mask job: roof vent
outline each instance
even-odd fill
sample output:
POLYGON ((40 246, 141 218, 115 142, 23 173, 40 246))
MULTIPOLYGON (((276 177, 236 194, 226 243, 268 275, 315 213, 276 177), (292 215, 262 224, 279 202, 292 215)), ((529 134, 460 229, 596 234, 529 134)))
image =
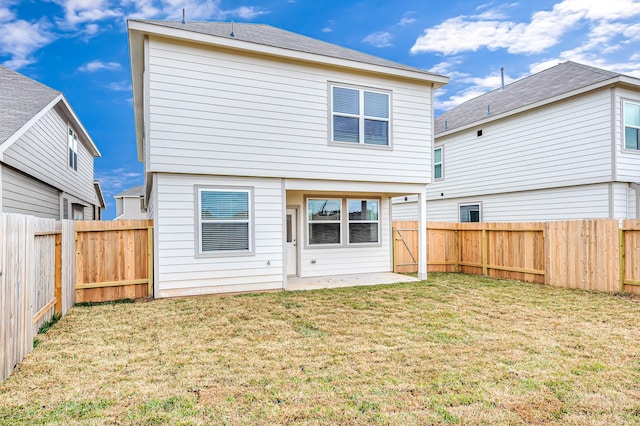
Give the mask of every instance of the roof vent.
POLYGON ((185 16, 186 15, 185 8, 183 8, 182 11, 182 24, 185 24, 186 23, 185 16))
POLYGON ((444 130, 447 130, 448 128, 448 123, 446 119, 444 122, 444 130))
POLYGON ((500 68, 501 74, 501 90, 504 90, 505 85, 504 80, 504 67, 502 67, 500 68))
POLYGON ((234 37, 235 39, 234 25, 234 21, 231 21, 231 30, 230 37, 234 37))
POLYGON ((487 116, 491 115, 491 112, 490 105, 487 105, 487 116))

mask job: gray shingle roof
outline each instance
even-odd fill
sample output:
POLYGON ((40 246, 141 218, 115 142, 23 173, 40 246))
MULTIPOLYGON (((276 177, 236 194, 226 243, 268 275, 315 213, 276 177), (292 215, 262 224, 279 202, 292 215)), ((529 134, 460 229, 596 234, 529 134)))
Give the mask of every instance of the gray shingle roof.
POLYGON ((135 197, 144 196, 144 185, 139 185, 141 186, 136 186, 128 189, 114 196, 114 198, 125 197, 135 197))
POLYGON ((5 141, 61 93, 3 66, 0 65, 0 144, 4 143, 5 141))
POLYGON ((136 20, 139 22, 148 23, 161 26, 232 39, 258 44, 341 59, 426 74, 436 76, 437 74, 384 59, 379 57, 301 35, 263 24, 241 23, 233 23, 233 29, 234 37, 231 36, 232 28, 232 22, 188 22, 184 24, 177 21, 136 20))
POLYGON ((504 113, 607 80, 621 75, 621 74, 568 61, 509 84, 502 89, 497 89, 465 102, 437 117, 435 121, 435 135, 445 131, 445 122, 449 131, 487 118, 487 110, 489 106, 491 115, 496 115, 504 113))

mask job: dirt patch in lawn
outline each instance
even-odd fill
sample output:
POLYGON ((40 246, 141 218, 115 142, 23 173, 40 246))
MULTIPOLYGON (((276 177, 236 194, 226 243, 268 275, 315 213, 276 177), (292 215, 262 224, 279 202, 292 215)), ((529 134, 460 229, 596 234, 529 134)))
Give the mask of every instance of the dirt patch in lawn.
POLYGON ((44 423, 59 424, 115 423, 242 424, 488 424, 619 424, 640 423, 640 302, 632 298, 451 274, 432 274, 427 282, 369 287, 217 297, 199 297, 117 305, 76 307, 46 334, 35 349, 0 388, 0 424, 44 423))

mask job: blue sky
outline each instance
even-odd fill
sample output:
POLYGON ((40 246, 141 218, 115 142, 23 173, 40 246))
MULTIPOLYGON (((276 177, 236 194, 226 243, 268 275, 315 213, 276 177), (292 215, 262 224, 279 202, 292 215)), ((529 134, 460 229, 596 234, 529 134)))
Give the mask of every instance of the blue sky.
POLYGON ((500 67, 504 67, 506 83, 568 60, 574 61, 640 77, 640 0, 546 0, 511 2, 430 1, 268 0, 264 1, 208 0, 0 0, 0 62, 65 94, 102 153, 102 158, 95 160, 95 176, 101 181, 108 207, 104 218, 113 218, 115 211, 113 195, 143 182, 142 167, 136 156, 126 26, 126 19, 180 19, 185 7, 187 20, 232 21, 264 23, 448 76, 451 83, 436 93, 436 115, 468 99, 500 86, 500 67))

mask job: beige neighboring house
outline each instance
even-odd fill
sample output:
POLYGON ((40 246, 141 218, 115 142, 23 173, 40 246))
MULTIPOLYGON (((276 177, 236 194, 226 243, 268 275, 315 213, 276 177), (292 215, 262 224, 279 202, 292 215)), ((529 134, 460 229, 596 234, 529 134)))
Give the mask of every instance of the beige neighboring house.
POLYGON ((114 196, 116 203, 116 215, 115 220, 124 219, 146 219, 148 218, 144 204, 144 185, 133 187, 114 196))
MULTIPOLYGON (((154 297, 285 289, 290 278, 393 271, 390 197, 412 194, 423 200, 432 176, 423 172, 432 165, 433 139, 433 91, 447 83, 446 77, 265 25, 215 22, 128 21, 138 156, 145 169, 145 199, 150 216, 154 221, 154 297)), ((422 251, 419 260, 419 278, 426 278, 426 257, 422 251)), ((426 243, 425 212, 422 208, 420 242, 426 243)))
POLYGON ((100 219, 104 204, 99 183, 94 180, 94 158, 100 157, 99 151, 63 94, 10 69, 0 65, 0 212, 5 213, 18 213, 47 218, 85 220, 100 219))

